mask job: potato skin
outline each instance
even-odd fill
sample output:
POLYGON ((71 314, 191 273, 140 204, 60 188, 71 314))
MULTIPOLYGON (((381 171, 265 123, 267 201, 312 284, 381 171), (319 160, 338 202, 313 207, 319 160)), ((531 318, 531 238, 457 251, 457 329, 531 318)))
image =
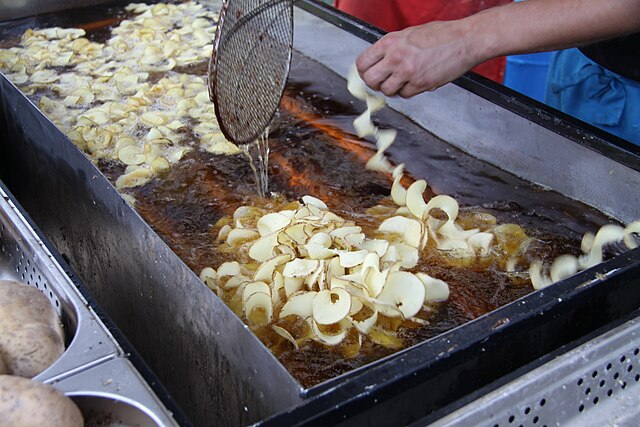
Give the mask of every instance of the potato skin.
POLYGON ((21 377, 6 375, 0 375, 0 426, 40 427, 84 427, 84 422, 82 414, 74 402, 52 386, 21 377))
POLYGON ((65 349, 64 344, 64 335, 59 316, 46 296, 37 289, 26 284, 14 281, 0 281, 0 356, 3 360, 5 367, 5 373, 31 378, 43 371, 62 355, 65 349))

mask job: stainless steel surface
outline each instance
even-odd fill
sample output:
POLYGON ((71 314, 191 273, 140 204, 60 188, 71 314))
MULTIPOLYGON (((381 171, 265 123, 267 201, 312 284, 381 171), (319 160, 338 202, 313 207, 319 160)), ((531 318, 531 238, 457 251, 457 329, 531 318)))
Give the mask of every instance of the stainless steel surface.
POLYGON ((84 371, 55 383, 54 386, 73 399, 82 411, 86 427, 110 425, 125 425, 129 427, 172 427, 178 425, 152 391, 130 362, 124 358, 114 358, 100 365, 84 371))
MULTIPOLYGON (((443 140, 481 160, 485 161, 524 179, 555 190, 566 196, 583 202, 623 222, 630 222, 639 218, 640 209, 640 174, 635 170, 589 148, 589 141, 595 137, 587 132, 582 133, 583 144, 577 143, 532 122, 454 84, 448 84, 433 92, 421 94, 409 100, 394 98, 387 100, 390 107, 410 117, 418 124, 443 140)), ((369 44, 306 12, 296 9, 294 17, 296 28, 294 36, 294 48, 309 57, 316 60, 346 78, 349 67, 369 44)), ((514 104, 520 101, 513 99, 514 104)))
MULTIPOLYGON (((68 344, 64 354, 47 369, 35 377, 34 380, 52 384, 74 398, 85 416, 95 420, 108 420, 132 427, 176 426, 175 421, 131 363, 123 357, 123 351, 86 301, 22 214, 9 194, 0 185, 0 279, 18 280, 35 287, 48 297, 62 319, 68 344)), ((88 422, 87 426, 100 426, 106 423, 88 422)))
POLYGON ((529 426, 637 426, 640 418, 640 318, 636 318, 547 363, 435 422, 432 427, 506 426, 512 425, 529 426))
POLYGON ((49 383, 117 356, 121 351, 113 338, 77 290, 66 274, 7 195, 0 186, 0 279, 21 281, 37 288, 47 296, 61 317, 68 343, 64 354, 46 370, 37 375, 34 379, 49 383))
POLYGON ((0 20, 5 20, 51 12, 77 7, 88 6, 102 3, 106 3, 111 0, 0 0, 0 20))
POLYGON ((277 109, 284 90, 291 62, 293 34, 293 0, 226 0, 220 12, 212 56, 209 67, 209 92, 221 130, 228 139, 238 144, 245 144, 255 141, 265 130, 277 109))

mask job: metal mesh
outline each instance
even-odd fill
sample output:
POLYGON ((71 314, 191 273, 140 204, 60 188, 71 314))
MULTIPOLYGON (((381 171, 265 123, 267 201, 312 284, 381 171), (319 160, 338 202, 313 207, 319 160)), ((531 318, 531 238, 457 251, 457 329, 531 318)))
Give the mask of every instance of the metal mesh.
POLYGON ((253 142, 267 127, 277 108, 284 89, 290 66, 293 37, 293 0, 227 0, 221 10, 219 23, 214 43, 214 49, 209 69, 209 92, 221 130, 228 139, 238 144, 253 142))

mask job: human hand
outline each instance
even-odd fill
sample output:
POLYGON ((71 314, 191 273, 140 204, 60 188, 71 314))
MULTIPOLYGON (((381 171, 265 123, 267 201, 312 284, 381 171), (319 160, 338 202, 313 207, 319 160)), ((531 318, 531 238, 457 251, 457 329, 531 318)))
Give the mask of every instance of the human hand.
POLYGON ((458 21, 434 22, 387 34, 358 57, 356 65, 363 80, 372 89, 381 91, 387 96, 399 95, 406 98, 427 91, 433 90, 457 78, 482 61, 481 55, 475 48, 474 34, 468 31, 464 20, 458 21))

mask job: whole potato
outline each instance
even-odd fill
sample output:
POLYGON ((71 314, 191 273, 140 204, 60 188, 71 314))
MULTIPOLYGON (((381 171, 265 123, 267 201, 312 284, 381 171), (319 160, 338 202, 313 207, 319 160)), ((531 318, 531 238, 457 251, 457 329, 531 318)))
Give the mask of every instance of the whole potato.
POLYGON ((83 427, 84 423, 83 417, 80 411, 73 401, 61 392, 49 385, 20 377, 8 375, 0 375, 0 426, 41 427, 83 427))
POLYGON ((48 298, 39 290, 22 282, 0 280, 0 358, 5 363, 0 363, 0 372, 15 375, 31 378, 43 371, 62 355, 65 349, 64 344, 64 335, 59 317, 48 298), (5 365, 4 372, 1 369, 5 365))

